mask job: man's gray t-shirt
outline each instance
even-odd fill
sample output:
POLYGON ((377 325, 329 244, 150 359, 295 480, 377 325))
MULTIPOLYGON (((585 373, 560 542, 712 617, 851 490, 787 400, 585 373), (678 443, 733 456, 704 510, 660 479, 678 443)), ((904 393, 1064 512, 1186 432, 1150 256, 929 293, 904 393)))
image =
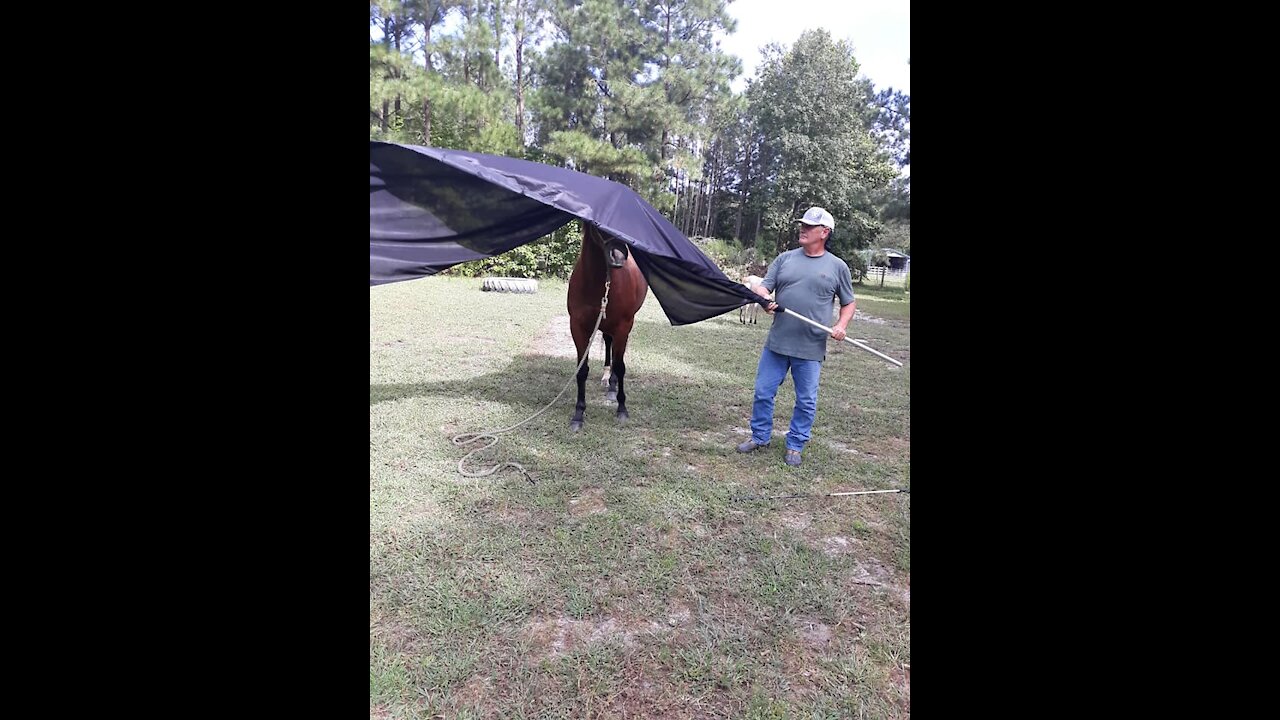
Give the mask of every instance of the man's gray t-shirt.
MULTIPOLYGON (((782 307, 829 327, 833 324, 833 298, 838 298, 842 307, 854 301, 851 274, 846 262, 827 251, 817 257, 806 256, 802 247, 780 254, 770 265, 762 284, 768 290, 775 293, 775 301, 782 307)), ((825 360, 828 333, 778 310, 774 315, 773 323, 768 335, 766 346, 776 353, 809 360, 825 360)))

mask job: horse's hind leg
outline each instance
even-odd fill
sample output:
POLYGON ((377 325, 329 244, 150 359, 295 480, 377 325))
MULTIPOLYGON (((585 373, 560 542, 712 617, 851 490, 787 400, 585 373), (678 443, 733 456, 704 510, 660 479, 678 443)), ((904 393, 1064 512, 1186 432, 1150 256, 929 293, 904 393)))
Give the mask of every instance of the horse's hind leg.
MULTIPOLYGON (((610 335, 605 335, 605 364, 604 373, 601 379, 602 387, 605 391, 606 395, 606 400, 610 402, 617 402, 618 379, 615 373, 614 356, 614 338, 610 335)), ((619 350, 618 356, 622 355, 619 350)))
POLYGON ((609 393, 607 399, 611 401, 615 399, 613 394, 616 384, 611 382, 612 362, 612 348, 613 340, 612 336, 601 331, 604 344, 604 371, 601 381, 601 387, 609 393))
POLYGON ((616 374, 616 367, 610 368, 605 387, 606 396, 606 400, 610 402, 615 402, 618 400, 619 380, 619 375, 616 374))
POLYGON ((626 396, 624 382, 626 369, 624 359, 628 336, 630 328, 625 328, 616 339, 616 354, 613 365, 613 378, 616 378, 616 396, 618 407, 616 415, 619 422, 625 422, 630 418, 626 408, 626 396))

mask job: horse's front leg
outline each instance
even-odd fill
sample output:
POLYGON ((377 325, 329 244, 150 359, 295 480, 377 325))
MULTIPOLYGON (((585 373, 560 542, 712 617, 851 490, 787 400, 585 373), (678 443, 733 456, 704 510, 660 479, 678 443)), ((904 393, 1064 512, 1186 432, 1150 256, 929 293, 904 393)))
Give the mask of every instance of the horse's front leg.
POLYGON ((623 358, 620 353, 614 364, 614 378, 616 378, 616 398, 618 405, 617 414, 617 420, 624 423, 630 418, 626 408, 626 396, 624 387, 625 365, 623 358))
MULTIPOLYGON (((620 423, 624 423, 630 418, 626 408, 626 396, 624 382, 626 369, 624 360, 629 328, 627 328, 625 333, 620 333, 615 340, 615 353, 612 379, 616 379, 617 419, 620 423)), ((613 384, 611 380, 611 388, 613 384)))
POLYGON ((570 428, 573 431, 580 431, 584 423, 585 399, 585 383, 589 373, 589 362, 584 361, 576 376, 577 384, 577 400, 574 413, 571 419, 570 428))

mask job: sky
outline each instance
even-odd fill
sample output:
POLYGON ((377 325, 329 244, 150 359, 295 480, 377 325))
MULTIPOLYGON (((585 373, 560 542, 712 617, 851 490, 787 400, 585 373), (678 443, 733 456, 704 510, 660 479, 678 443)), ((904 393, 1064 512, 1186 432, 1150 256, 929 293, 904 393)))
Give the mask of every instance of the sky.
POLYGON ((878 91, 889 87, 910 94, 910 44, 910 0, 734 0, 727 5, 728 13, 738 21, 737 31, 721 40, 721 48, 742 59, 744 73, 731 86, 736 91, 744 90, 746 77, 754 77, 760 48, 774 41, 790 48, 804 30, 824 28, 837 40, 845 39, 851 43, 854 57, 860 63, 860 74, 869 78, 878 91))

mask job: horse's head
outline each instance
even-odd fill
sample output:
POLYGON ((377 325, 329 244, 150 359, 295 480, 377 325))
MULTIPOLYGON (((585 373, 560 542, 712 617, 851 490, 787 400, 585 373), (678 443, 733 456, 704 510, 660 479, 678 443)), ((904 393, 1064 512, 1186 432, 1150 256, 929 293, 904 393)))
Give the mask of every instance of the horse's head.
POLYGON ((606 261, 610 268, 621 268, 625 265, 629 252, 625 242, 611 238, 605 242, 604 249, 606 261))
POLYGON ((608 267, 616 269, 624 267, 629 253, 629 249, 626 243, 610 235, 601 232, 593 226, 588 226, 586 230, 586 237, 602 251, 608 267))

